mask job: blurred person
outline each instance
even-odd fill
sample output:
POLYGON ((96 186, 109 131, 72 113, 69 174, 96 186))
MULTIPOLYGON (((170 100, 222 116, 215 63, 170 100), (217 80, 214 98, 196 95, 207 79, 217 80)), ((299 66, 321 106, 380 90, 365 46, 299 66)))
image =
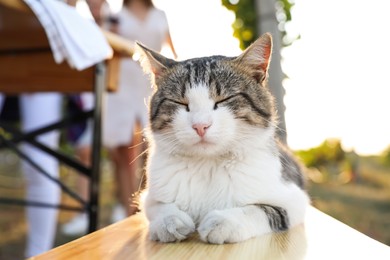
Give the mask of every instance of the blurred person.
POLYGON ((97 24, 100 26, 104 26, 106 22, 106 21, 111 15, 111 11, 109 6, 106 0, 86 0, 86 2, 88 6, 92 16, 97 24))
MULTIPOLYGON (((59 93, 42 93, 38 94, 29 94, 21 95, 20 103, 23 131, 31 131, 43 126, 56 122, 61 119, 61 102, 62 98, 59 93)), ((37 255, 52 248, 55 239, 58 209, 53 208, 31 207, 27 207, 27 217, 29 224, 29 231, 27 237, 26 257, 37 255)), ((60 189, 58 185, 50 180, 39 172, 28 163, 23 161, 22 165, 27 181, 27 191, 26 196, 28 200, 53 204, 59 204, 60 200, 60 189)), ((24 152, 35 162, 53 177, 59 178, 59 163, 57 159, 29 145, 25 144, 23 147, 24 152)), ((41 142, 53 149, 58 149, 60 131, 52 131, 36 138, 41 142)))
MULTIPOLYGON (((58 121, 61 117, 61 109, 62 97, 60 93, 51 93, 21 94, 19 97, 19 102, 21 122, 21 128, 23 132, 29 132, 58 121)), ((54 242, 56 231, 58 208, 46 207, 27 206, 26 210, 28 226, 27 239, 25 256, 29 257, 40 254, 52 248, 54 242)), ((22 162, 22 169, 26 179, 26 200, 29 201, 55 205, 59 204, 61 192, 59 186, 45 176, 38 170, 24 160, 22 162)), ((27 144, 22 144, 22 151, 36 164, 52 177, 59 178, 59 165, 58 160, 36 148, 27 144)), ((59 144, 59 131, 52 131, 41 135, 35 139, 41 143, 53 149, 57 149, 59 144)), ((2 108, 4 95, 0 95, 0 111, 2 108)))
MULTIPOLYGON (((131 203, 132 196, 138 191, 139 180, 136 175, 138 167, 136 160, 141 154, 145 147, 142 143, 142 137, 141 130, 148 124, 148 109, 146 104, 152 92, 151 84, 148 77, 144 73, 138 61, 128 58, 123 57, 120 62, 119 83, 119 87, 117 92, 107 94, 107 100, 103 123, 103 143, 108 148, 111 160, 113 161, 117 188, 117 194, 120 204, 114 207, 112 218, 113 222, 117 221, 133 214, 137 211, 137 207, 131 203)), ((166 16, 164 12, 156 8, 151 0, 124 0, 122 8, 117 16, 117 24, 113 26, 112 30, 121 36, 132 41, 138 41, 157 51, 161 51, 163 44, 168 44, 174 57, 177 57, 172 41, 166 16)))

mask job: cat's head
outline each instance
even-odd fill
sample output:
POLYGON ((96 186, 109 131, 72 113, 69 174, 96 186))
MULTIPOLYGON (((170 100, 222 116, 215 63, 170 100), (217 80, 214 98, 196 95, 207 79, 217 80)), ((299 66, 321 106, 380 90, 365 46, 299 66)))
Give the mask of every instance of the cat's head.
POLYGON ((167 58, 139 44, 143 57, 143 68, 152 75, 152 80, 155 90, 150 102, 150 121, 151 131, 157 144, 166 146, 167 152, 191 155, 213 156, 228 152, 243 144, 253 136, 261 137, 262 133, 272 132, 275 124, 275 111, 272 97, 266 84, 272 48, 272 39, 270 34, 265 34, 249 47, 238 57, 231 57, 215 56, 192 59, 178 62, 167 58))

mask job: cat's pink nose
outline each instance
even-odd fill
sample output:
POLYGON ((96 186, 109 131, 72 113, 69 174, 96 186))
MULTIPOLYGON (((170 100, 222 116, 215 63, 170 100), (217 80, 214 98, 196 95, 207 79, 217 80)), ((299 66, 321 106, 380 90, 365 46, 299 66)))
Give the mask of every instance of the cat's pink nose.
POLYGON ((205 135, 206 131, 211 125, 212 124, 197 123, 199 124, 193 124, 192 127, 197 133, 200 137, 203 137, 205 135))

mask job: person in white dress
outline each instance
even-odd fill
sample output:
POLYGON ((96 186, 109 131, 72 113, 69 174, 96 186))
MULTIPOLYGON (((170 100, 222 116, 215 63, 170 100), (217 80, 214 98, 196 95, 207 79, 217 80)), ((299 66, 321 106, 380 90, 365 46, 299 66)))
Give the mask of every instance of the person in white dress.
MULTIPOLYGON (((125 211, 128 216, 134 213, 137 209, 131 205, 131 196, 138 191, 138 181, 136 176, 137 166, 136 159, 140 154, 145 146, 139 145, 142 142, 141 131, 148 123, 148 112, 147 103, 152 91, 151 85, 149 79, 145 74, 140 66, 139 62, 130 58, 122 58, 120 63, 119 82, 119 89, 115 92, 107 95, 107 100, 103 123, 103 144, 110 150, 110 156, 114 164, 117 183, 118 198, 125 211)), ((166 16, 164 12, 156 8, 153 4, 151 0, 124 0, 122 9, 118 14, 118 23, 114 29, 118 34, 132 41, 137 41, 142 43, 152 49, 159 52, 165 43, 169 46, 175 59, 177 56, 173 45, 166 16)))

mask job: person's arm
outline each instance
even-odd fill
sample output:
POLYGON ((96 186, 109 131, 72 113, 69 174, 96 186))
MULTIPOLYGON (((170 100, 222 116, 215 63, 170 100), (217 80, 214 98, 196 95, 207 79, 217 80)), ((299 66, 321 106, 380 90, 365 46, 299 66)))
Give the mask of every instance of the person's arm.
POLYGON ((177 57, 178 57, 173 44, 171 36, 169 31, 168 30, 166 37, 166 41, 170 48, 175 59, 177 59, 177 57))

